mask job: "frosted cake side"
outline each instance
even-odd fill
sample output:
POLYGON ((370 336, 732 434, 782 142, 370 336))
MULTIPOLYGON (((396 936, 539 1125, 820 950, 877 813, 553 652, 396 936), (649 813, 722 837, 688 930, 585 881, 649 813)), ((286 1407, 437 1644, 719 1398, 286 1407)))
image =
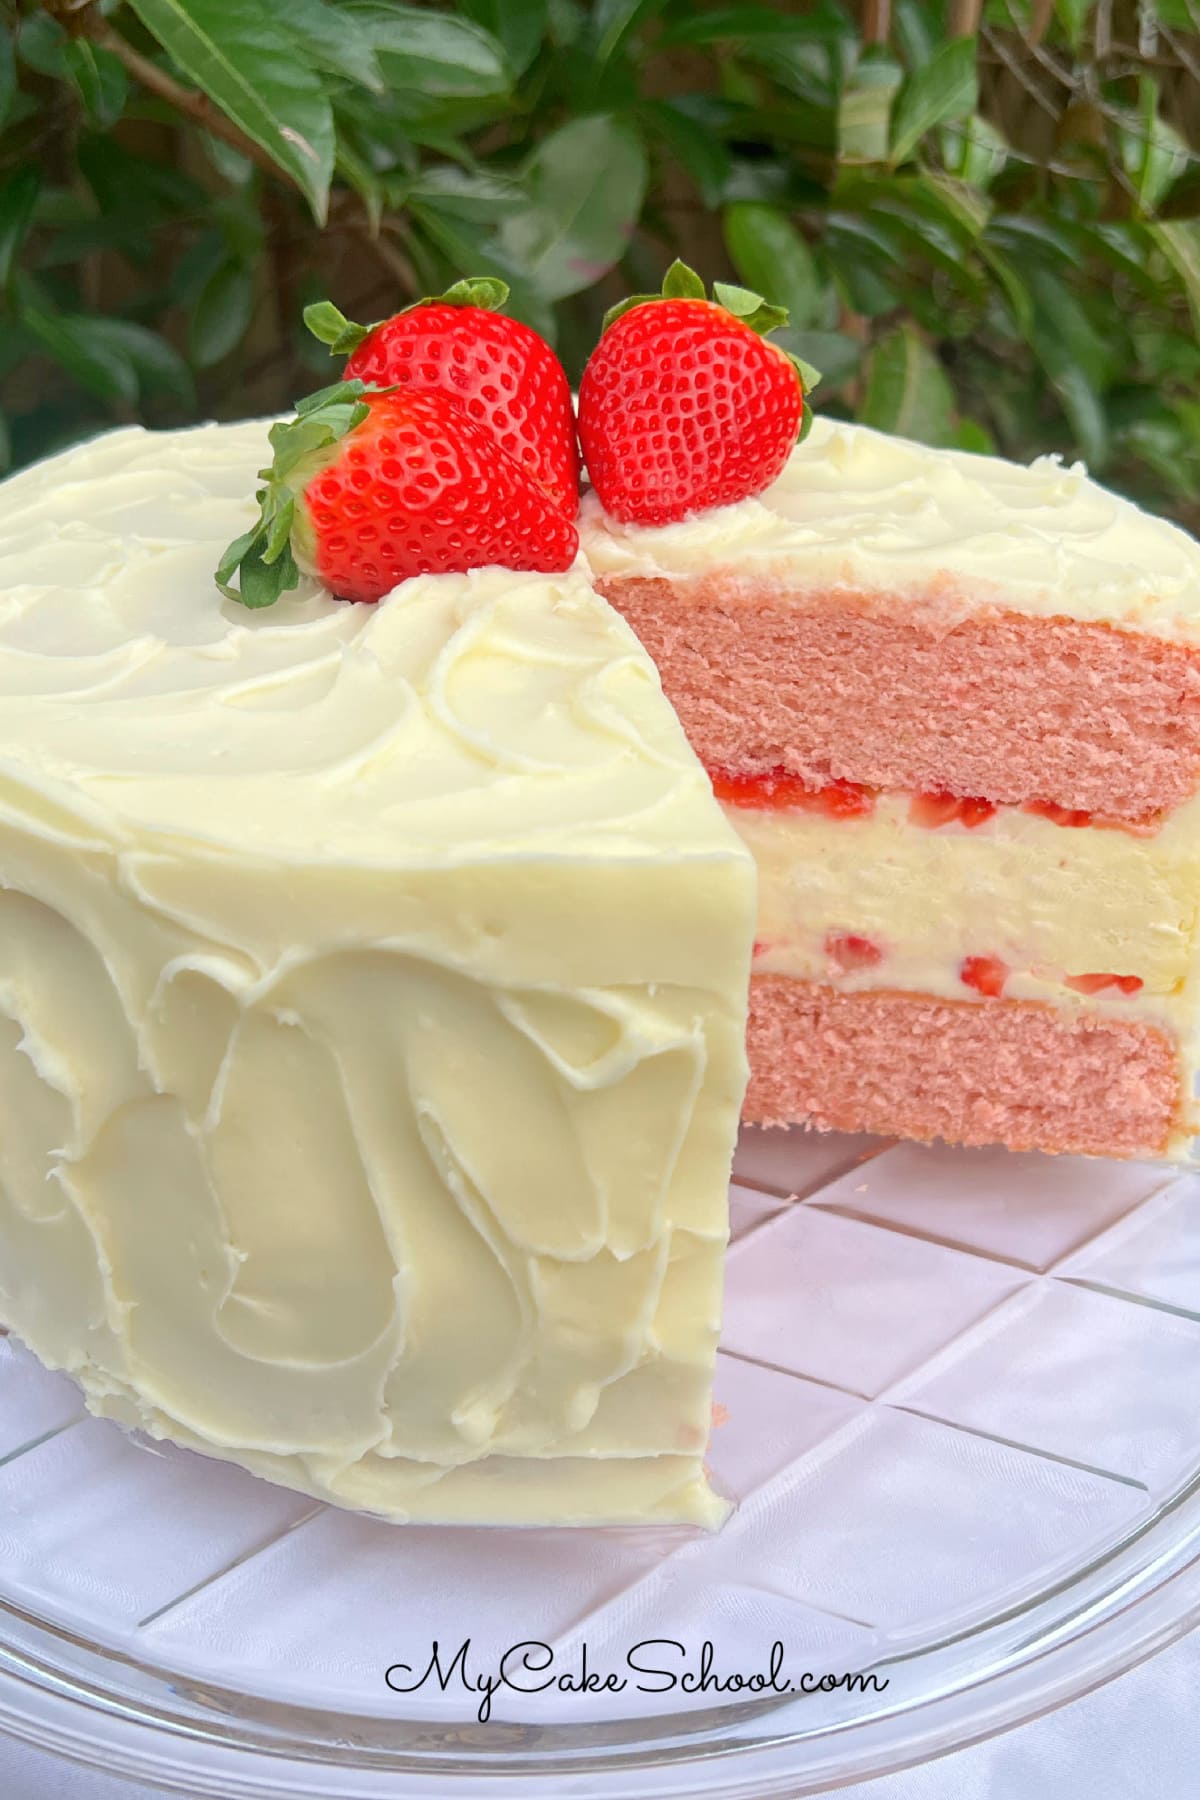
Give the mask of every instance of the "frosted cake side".
POLYGON ((121 431, 24 473, 4 487, 0 637, 0 1321, 81 1383, 91 1409, 336 1503, 399 1519, 550 1523, 720 1519, 702 1469, 720 1305, 728 1168, 746 1075, 743 1040, 755 901, 753 862, 723 818, 636 638, 578 574, 521 576, 494 570, 410 581, 377 607, 334 603, 312 586, 261 615, 220 600, 210 574, 222 546, 244 526, 265 428, 256 424, 164 434, 121 431))

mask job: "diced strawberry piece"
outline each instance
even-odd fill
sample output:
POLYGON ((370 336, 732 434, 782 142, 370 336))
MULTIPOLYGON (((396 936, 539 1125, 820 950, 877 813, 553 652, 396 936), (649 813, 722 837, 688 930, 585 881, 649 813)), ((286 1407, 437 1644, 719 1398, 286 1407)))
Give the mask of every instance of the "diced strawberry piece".
POLYGON ((908 822, 926 829, 936 829, 952 822, 960 822, 968 829, 974 829, 994 815, 996 808, 993 803, 979 797, 958 797, 943 790, 915 794, 909 806, 908 822))
POLYGON ((883 960, 884 951, 878 943, 866 936, 853 933, 840 933, 831 931, 825 936, 824 949, 832 964, 842 970, 875 966, 883 960))
POLYGON ((962 961, 959 972, 960 978, 963 983, 986 997, 999 997, 1002 993, 1010 971, 1008 965, 995 956, 969 956, 962 961))
POLYGON ((838 780, 817 791, 814 810, 822 811, 835 818, 845 818, 866 816, 873 812, 876 798, 874 791, 855 783, 838 780))
POLYGON ((1065 977, 1065 985, 1082 994, 1091 995, 1115 988, 1123 994, 1130 995, 1140 991, 1144 985, 1143 980, 1137 976, 1102 973, 1088 973, 1080 975, 1065 977))
POLYGON ((1053 802, 1036 800, 1025 803, 1024 809, 1027 813, 1045 818, 1061 826, 1072 828, 1080 828, 1093 824, 1094 816, 1091 812, 1081 809, 1071 809, 1053 802))
POLYGON ((908 815, 909 822, 926 829, 936 829, 951 822, 959 816, 959 800, 954 796, 946 792, 915 793, 910 803, 908 815))
POLYGON ((875 792, 850 782, 836 781, 818 789, 807 786, 801 778, 778 766, 768 772, 737 774, 721 770, 709 771, 715 797, 728 804, 755 810, 801 810, 841 818, 865 816, 874 809, 875 792))

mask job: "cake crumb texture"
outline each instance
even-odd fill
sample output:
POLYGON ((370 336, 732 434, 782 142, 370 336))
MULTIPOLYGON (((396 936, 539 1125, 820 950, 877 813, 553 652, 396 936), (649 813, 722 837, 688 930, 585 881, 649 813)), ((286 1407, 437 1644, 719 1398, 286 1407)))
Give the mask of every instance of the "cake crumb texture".
POLYGON ((1070 1018, 1041 1003, 1014 1001, 958 1002, 887 990, 841 992, 817 983, 769 975, 752 978, 748 1033, 751 1079, 743 1114, 745 1121, 772 1126, 801 1121, 813 1127, 976 1145, 1002 1143, 1011 1149, 1092 1154, 1122 1158, 1164 1156, 1182 1128, 1176 1051, 1170 1036, 1150 1026, 1082 1013, 1070 1018))
POLYGON ((1037 619, 989 609, 946 625, 851 593, 791 595, 772 586, 723 581, 716 576, 686 583, 631 577, 610 578, 599 585, 648 648, 696 751, 709 768, 753 774, 783 767, 817 788, 839 779, 882 789, 948 793, 1013 804, 1040 801, 1135 822, 1182 803, 1194 792, 1200 770, 1200 649, 1064 617, 1037 619))

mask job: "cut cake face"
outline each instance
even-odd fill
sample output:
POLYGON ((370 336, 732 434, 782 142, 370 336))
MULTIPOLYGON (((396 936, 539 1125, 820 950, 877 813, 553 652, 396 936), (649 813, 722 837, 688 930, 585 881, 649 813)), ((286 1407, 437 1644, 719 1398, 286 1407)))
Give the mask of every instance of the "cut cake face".
POLYGON ((544 1522, 720 1519, 702 1469, 719 1317, 729 1162, 745 1080, 744 1027, 755 901, 753 862, 725 821, 635 636, 576 573, 520 576, 497 570, 413 580, 377 607, 332 603, 311 585, 263 614, 221 600, 211 581, 219 550, 244 524, 265 427, 253 424, 162 434, 123 430, 29 470, 5 486, 5 597, 0 632, 0 1321, 80 1382, 92 1409, 331 1501, 396 1519, 544 1522))
POLYGON ((760 869, 760 915, 751 994, 749 1119, 1056 1151, 1181 1158, 1191 1153, 1200 1017, 1200 798, 1200 549, 1187 535, 1049 458, 1030 467, 912 444, 820 418, 779 479, 756 498, 662 528, 617 524, 586 498, 580 538, 598 583, 650 649, 690 738, 760 869))

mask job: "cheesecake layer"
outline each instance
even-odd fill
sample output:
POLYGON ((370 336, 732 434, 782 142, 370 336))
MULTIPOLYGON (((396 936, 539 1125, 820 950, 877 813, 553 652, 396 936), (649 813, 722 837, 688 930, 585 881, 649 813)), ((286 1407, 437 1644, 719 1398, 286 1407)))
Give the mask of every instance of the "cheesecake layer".
POLYGON ((1073 830, 1021 809, 1001 808, 971 828, 955 820, 932 829, 913 822, 913 797, 881 794, 866 814, 841 818, 799 811, 727 807, 727 816, 755 856, 761 882, 755 970, 851 988, 890 988, 967 1001, 974 996, 962 973, 971 958, 997 958, 1005 967, 1004 998, 1045 1001, 1074 1012, 1087 1004, 1121 1019, 1146 1018, 1189 1039, 1200 1007, 1200 801, 1178 809, 1152 837, 1092 825, 1073 830), (1070 984, 1093 974, 1130 978, 1126 988, 1083 990, 1070 984), (862 948, 838 948, 847 937, 860 940, 862 948))
POLYGON ((90 1408, 336 1502, 397 1519, 572 1522, 720 1519, 702 1469, 719 1316, 728 1170, 745 1075, 743 1034, 754 903, 753 862, 725 821, 634 636, 577 575, 425 577, 373 607, 334 604, 311 585, 263 614, 220 600, 210 574, 225 543, 246 526, 266 428, 254 424, 170 434, 119 432, 27 472, 6 486, 0 636, 0 1320, 82 1384, 90 1408))
POLYGON ((804 1122, 819 1129, 841 1129, 973 1145, 1002 1143, 1012 1149, 1131 1158, 1177 1155, 1189 1133, 1181 1109, 1175 1046, 1168 1036, 1150 1025, 1085 1014, 1068 1018, 1037 1002, 995 1000, 974 1004, 892 991, 846 992, 785 976, 754 976, 747 1037, 753 1072, 744 1110, 748 1121, 766 1124, 804 1122))

